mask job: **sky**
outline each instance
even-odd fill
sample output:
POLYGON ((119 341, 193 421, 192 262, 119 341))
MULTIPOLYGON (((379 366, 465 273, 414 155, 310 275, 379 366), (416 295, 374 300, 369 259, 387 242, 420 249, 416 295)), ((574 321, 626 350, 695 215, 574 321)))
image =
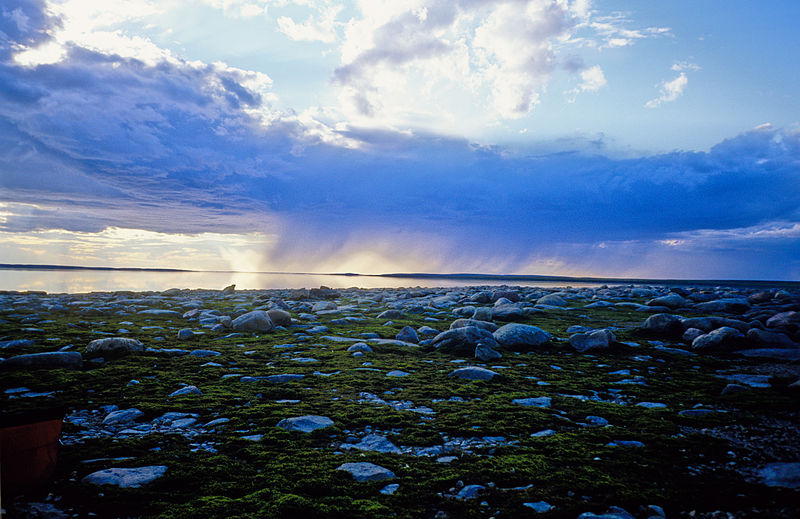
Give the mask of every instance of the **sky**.
POLYGON ((793 0, 753 1, 469 0, 3 0, 0 17, 0 263, 306 272, 465 272, 620 277, 800 280, 800 47, 796 33, 800 4, 793 0))

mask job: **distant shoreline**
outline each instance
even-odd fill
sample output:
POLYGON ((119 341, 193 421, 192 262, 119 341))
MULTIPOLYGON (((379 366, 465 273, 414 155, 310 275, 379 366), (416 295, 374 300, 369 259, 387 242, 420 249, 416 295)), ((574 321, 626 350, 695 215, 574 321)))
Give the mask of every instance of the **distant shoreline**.
POLYGON ((199 270, 164 268, 112 267, 99 267, 64 265, 6 264, 0 264, 0 270, 53 270, 76 271, 117 271, 140 272, 191 273, 220 273, 323 276, 419 279, 465 280, 497 282, 501 281, 514 282, 538 282, 591 283, 615 284, 655 285, 739 286, 744 287, 800 288, 800 281, 760 280, 687 279, 666 279, 556 276, 507 274, 455 273, 450 274, 430 273, 396 273, 374 274, 342 273, 280 272, 248 272, 225 270, 199 270))

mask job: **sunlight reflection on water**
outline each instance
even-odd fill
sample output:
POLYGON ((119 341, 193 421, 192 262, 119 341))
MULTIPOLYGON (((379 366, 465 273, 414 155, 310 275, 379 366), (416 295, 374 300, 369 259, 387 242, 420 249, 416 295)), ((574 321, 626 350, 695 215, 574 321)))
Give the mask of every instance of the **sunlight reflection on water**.
POLYGON ((599 283, 529 281, 464 280, 460 279, 398 278, 363 276, 342 276, 298 274, 233 273, 225 272, 163 272, 141 271, 65 270, 0 270, 0 290, 34 290, 52 293, 82 293, 96 291, 161 291, 169 288, 220 289, 234 283, 238 289, 314 288, 322 285, 334 288, 359 287, 364 288, 442 287, 500 285, 553 287, 576 286, 599 286, 599 283))

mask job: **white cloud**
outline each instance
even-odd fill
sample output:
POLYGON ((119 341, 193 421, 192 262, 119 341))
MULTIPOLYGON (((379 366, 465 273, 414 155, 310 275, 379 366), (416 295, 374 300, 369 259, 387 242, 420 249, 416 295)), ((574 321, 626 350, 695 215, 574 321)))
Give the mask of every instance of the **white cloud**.
POLYGON ((268 6, 277 2, 268 0, 202 0, 203 2, 212 7, 222 10, 225 15, 232 18, 249 18, 266 14, 268 10, 268 6))
POLYGON ((660 87, 660 93, 658 97, 649 101, 645 105, 646 108, 655 108, 664 103, 672 102, 682 95, 688 83, 688 78, 684 72, 681 72, 679 76, 672 80, 663 82, 660 87))
POLYGON ((325 43, 332 43, 336 40, 337 34, 337 27, 336 18, 343 8, 343 6, 330 6, 322 9, 318 17, 310 16, 302 23, 298 23, 288 16, 279 17, 277 21, 279 30, 291 39, 298 41, 317 41, 325 43))
POLYGON ((596 65, 581 71, 580 76, 582 81, 577 87, 566 92, 568 95, 568 102, 574 102, 578 94, 586 92, 596 92, 608 84, 601 67, 596 65))
POLYGON ((689 70, 694 71, 698 71, 702 68, 696 64, 690 62, 684 61, 680 61, 682 62, 677 62, 672 65, 670 69, 676 72, 680 72, 689 70))
POLYGON ((462 136, 507 119, 518 119, 534 113, 554 75, 562 71, 580 75, 580 85, 568 92, 571 98, 581 92, 594 92, 606 85, 606 78, 601 69, 574 56, 574 50, 583 47, 600 48, 629 45, 639 40, 668 34, 669 29, 657 27, 640 29, 630 28, 631 22, 622 15, 598 18, 589 0, 570 1, 564 0, 455 0, 448 2, 421 0, 402 2, 387 0, 360 0, 360 16, 346 22, 341 49, 341 65, 334 74, 342 119, 361 126, 386 126, 397 129, 414 128, 448 132, 456 123, 462 136))
POLYGON ((666 27, 650 27, 639 29, 633 29, 629 28, 631 21, 626 13, 618 12, 609 15, 587 17, 582 26, 592 30, 593 35, 578 39, 583 45, 600 49, 626 47, 632 45, 638 40, 671 35, 671 29, 666 27))

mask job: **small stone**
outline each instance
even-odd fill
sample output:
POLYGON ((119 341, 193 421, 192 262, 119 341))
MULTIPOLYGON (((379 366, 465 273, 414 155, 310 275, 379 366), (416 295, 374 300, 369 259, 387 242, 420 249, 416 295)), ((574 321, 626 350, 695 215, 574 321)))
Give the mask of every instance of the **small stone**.
POLYGON ((538 513, 543 513, 551 510, 554 507, 548 503, 544 501, 532 503, 523 503, 523 505, 533 510, 538 513))
POLYGON ((448 375, 468 380, 490 380, 495 376, 499 374, 495 372, 481 367, 466 367, 455 370, 448 375))
POLYGON ((359 342, 352 345, 347 348, 347 352, 356 353, 354 352, 367 353, 373 353, 374 351, 369 345, 363 342, 359 342))
POLYGON ((464 500, 472 499, 477 498, 479 494, 483 492, 487 488, 482 485, 472 484, 474 485, 466 485, 460 490, 456 496, 457 499, 464 500))
POLYGON ((592 426, 606 426, 610 422, 604 418, 597 416, 587 416, 585 419, 586 423, 592 426))
POLYGON ((143 412, 135 408, 129 408, 131 409, 120 410, 111 412, 104 418, 102 423, 105 425, 115 425, 124 424, 135 420, 144 415, 143 412))
POLYGON ((513 403, 525 406, 529 406, 545 408, 550 407, 551 403, 551 398, 547 397, 535 397, 531 398, 527 398, 513 399, 512 402, 513 403))
POLYGON ((357 462, 355 463, 345 463, 339 466, 336 470, 342 470, 350 473, 355 480, 360 482, 373 481, 380 481, 395 478, 395 474, 391 471, 383 467, 367 462, 357 462))
POLYGON ((202 391, 200 391, 196 386, 190 385, 179 389, 175 391, 169 395, 171 397, 189 395, 202 395, 202 391))
POLYGON ((395 493, 399 488, 400 484, 392 483, 394 484, 389 484, 380 490, 380 493, 386 495, 391 495, 395 493))
POLYGON ((189 340, 193 339, 197 336, 196 335, 191 329, 188 328, 182 329, 178 332, 178 339, 183 340, 189 340))
POLYGON ((303 416, 288 418, 282 420, 278 422, 277 427, 290 431, 298 431, 307 433, 319 429, 331 426, 334 424, 333 420, 325 416, 313 415, 305 415, 303 416))

